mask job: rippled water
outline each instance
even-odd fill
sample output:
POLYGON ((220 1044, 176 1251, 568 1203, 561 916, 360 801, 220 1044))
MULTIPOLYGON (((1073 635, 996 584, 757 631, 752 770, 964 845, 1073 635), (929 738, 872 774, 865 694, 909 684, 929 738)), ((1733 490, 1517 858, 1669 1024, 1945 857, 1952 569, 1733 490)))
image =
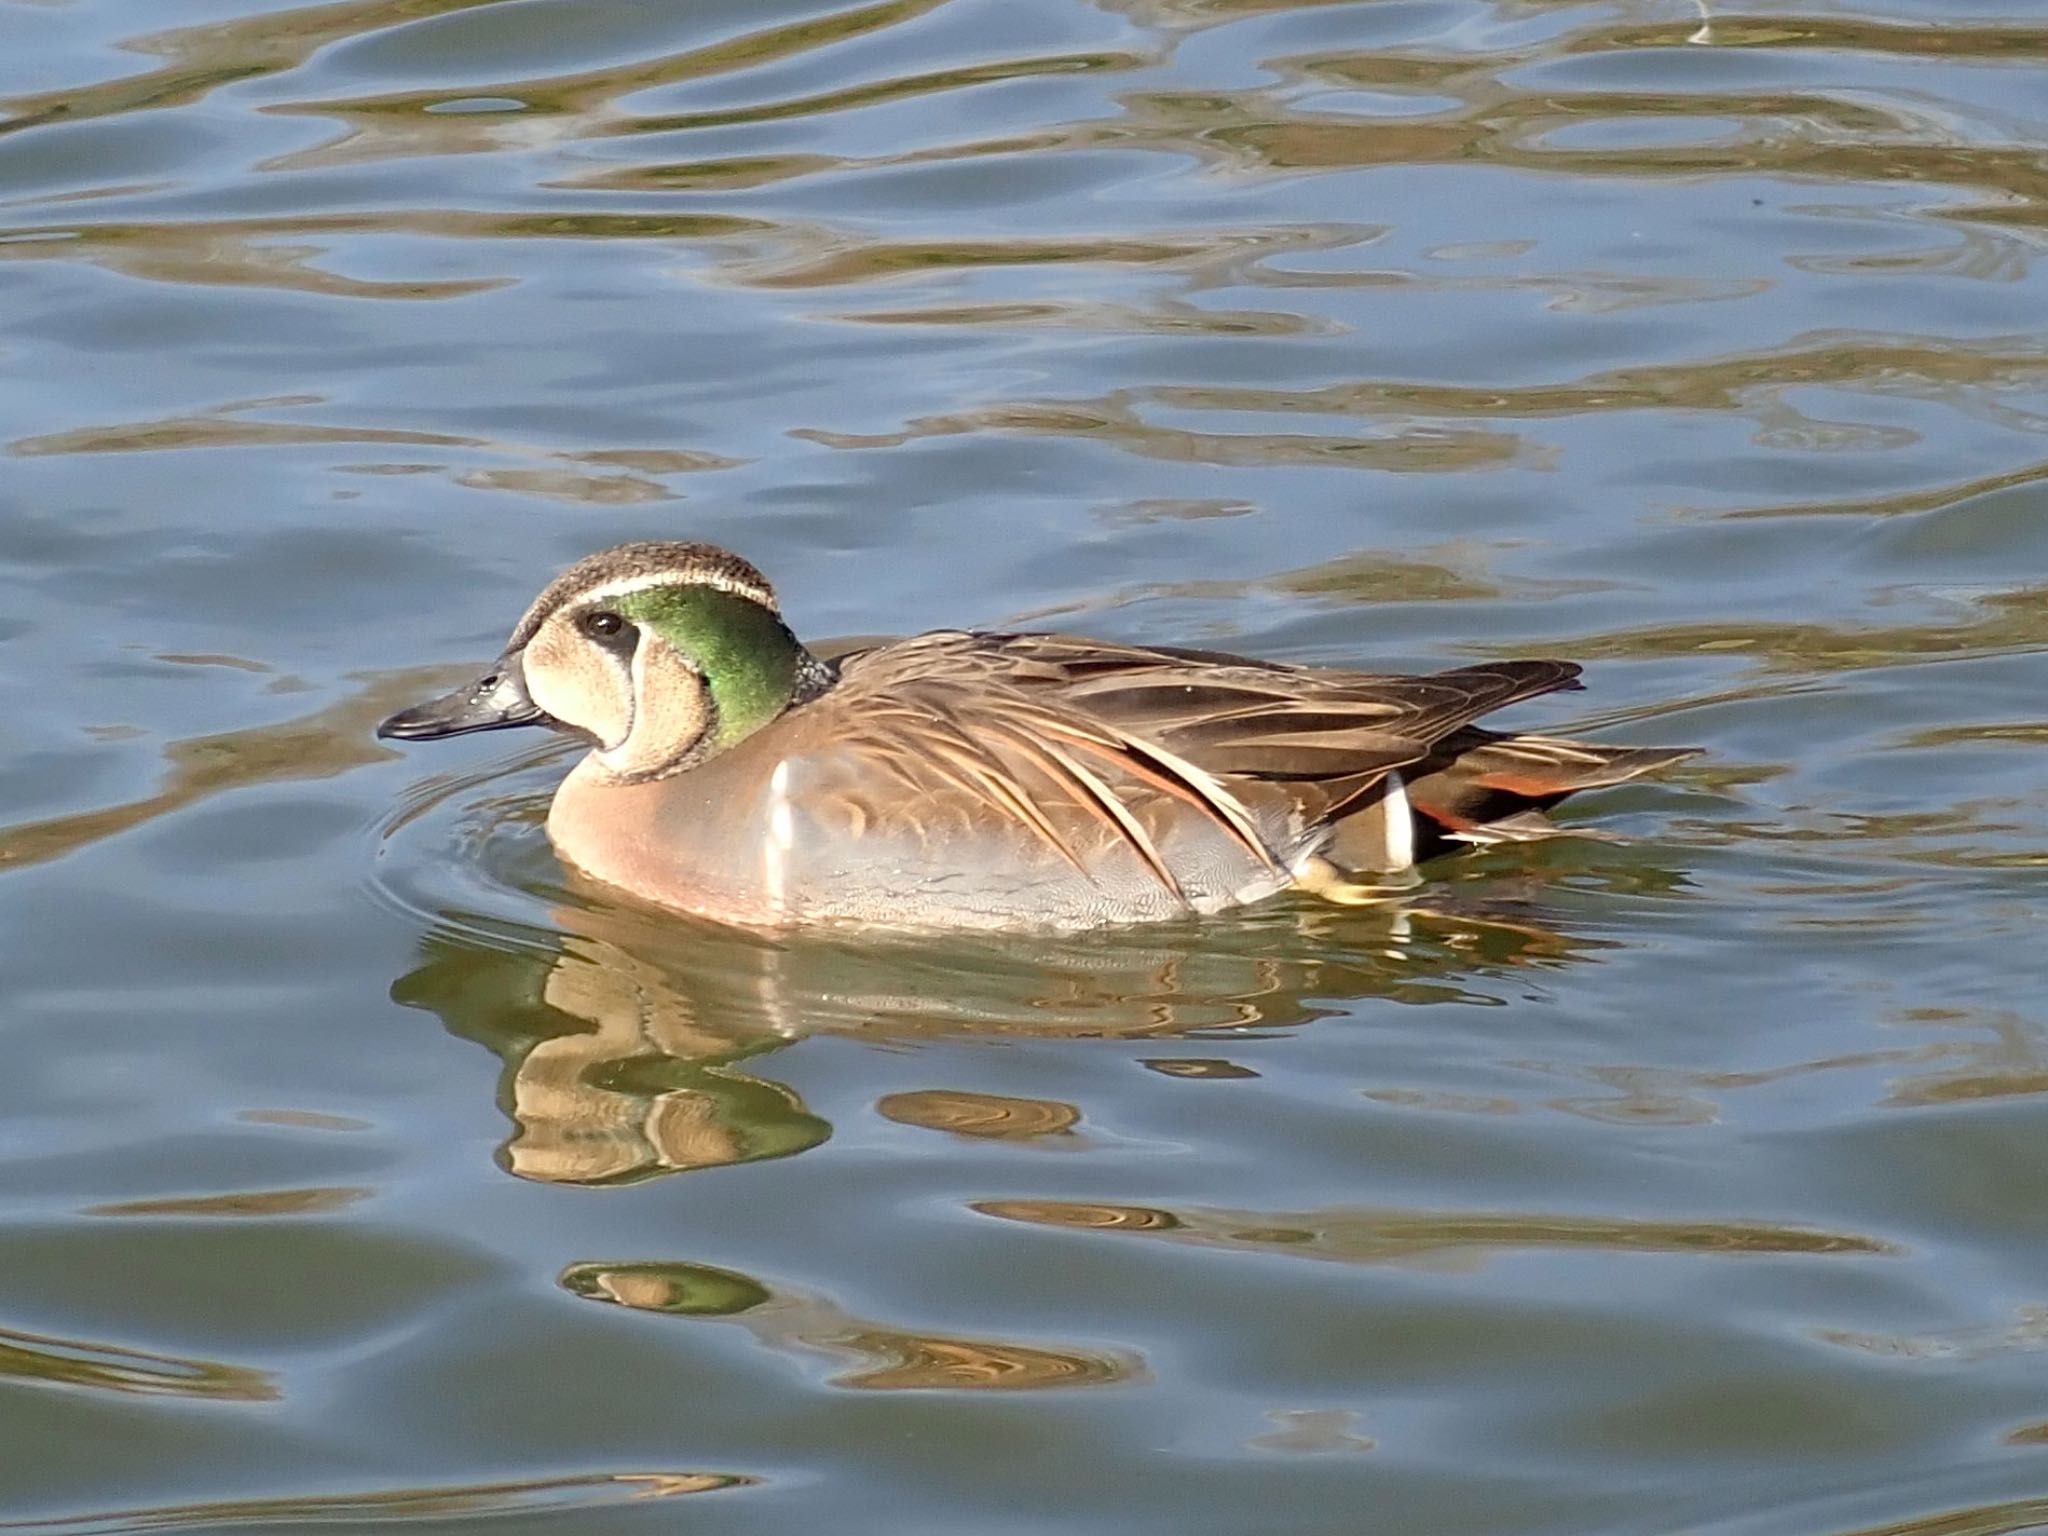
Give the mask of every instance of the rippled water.
POLYGON ((2048 1045, 2036 945, 2048 832, 2047 18, 2032 0, 1365 0, 884 0, 876 4, 615 0, 0 0, 0 1526, 20 1530, 1073 1531, 1983 1536, 2048 1528, 2048 1045), (1550 652, 1589 662, 1591 693, 1517 718, 1709 749, 1681 771, 1582 803, 1621 843, 1564 843, 1445 862, 1404 911, 1277 904, 1237 919, 1083 940, 773 942, 647 918, 565 878, 538 827, 562 753, 505 736, 399 754, 369 726, 494 649, 533 589, 583 551, 650 533, 727 542, 768 568, 806 635, 1024 623, 1387 667, 1550 652))

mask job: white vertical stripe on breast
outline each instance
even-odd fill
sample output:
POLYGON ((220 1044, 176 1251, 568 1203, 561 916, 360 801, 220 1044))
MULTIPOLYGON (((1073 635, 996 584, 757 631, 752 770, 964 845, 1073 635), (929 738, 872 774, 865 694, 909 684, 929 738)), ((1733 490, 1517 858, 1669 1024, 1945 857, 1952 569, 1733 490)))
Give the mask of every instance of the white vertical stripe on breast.
POLYGON ((787 917, 786 860, 794 839, 793 815, 788 796, 789 772, 788 761, 778 762, 770 778, 766 833, 762 841, 763 884, 766 903, 777 920, 787 917))

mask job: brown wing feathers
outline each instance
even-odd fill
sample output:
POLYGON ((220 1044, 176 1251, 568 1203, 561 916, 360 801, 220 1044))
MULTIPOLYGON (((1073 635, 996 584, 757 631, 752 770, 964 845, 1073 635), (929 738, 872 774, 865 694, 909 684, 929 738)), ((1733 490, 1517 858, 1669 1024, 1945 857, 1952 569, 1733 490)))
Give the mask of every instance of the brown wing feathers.
MULTIPOLYGON (((1051 816, 1047 793, 1078 807, 1124 842, 1165 889, 1184 900, 1181 884, 1114 780, 1134 780, 1207 816, 1268 868, 1282 863, 1230 781, 1271 784, 1294 801, 1304 823, 1326 822, 1375 788, 1389 770, 1428 760, 1437 746, 1487 712, 1520 699, 1576 685, 1577 665, 1547 660, 1490 663, 1427 676, 1382 676, 1256 662, 1212 652, 1150 650, 1054 636, 942 632, 849 661, 876 705, 868 720, 904 758, 902 778, 928 772, 1025 827, 1078 871, 1088 868, 1051 816)), ((1495 766, 1507 777, 1521 764, 1505 752, 1495 766)), ((1487 743, 1512 741, 1475 731, 1487 743)))

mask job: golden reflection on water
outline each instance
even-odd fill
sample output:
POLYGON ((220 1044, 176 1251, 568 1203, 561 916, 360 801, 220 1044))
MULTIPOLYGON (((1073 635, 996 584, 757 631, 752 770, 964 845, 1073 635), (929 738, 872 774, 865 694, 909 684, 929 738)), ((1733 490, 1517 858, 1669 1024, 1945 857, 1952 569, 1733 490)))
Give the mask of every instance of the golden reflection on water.
POLYGON ((2048 461, 2039 461, 2008 471, 1894 493, 1833 501, 1785 502, 1721 510, 1714 515, 1732 521, 1823 516, 1894 517, 1928 513, 1995 492, 2033 485, 2048 479, 2048 461))
MULTIPOLYGON (((1143 601, 1178 599, 1222 601, 1265 595, 1348 610, 1380 602, 1536 601, 1607 589, 1610 584, 1584 578, 1500 580, 1485 573, 1483 552, 1468 545, 1453 542, 1399 553, 1361 552, 1251 578, 1199 578, 1123 587, 1093 599, 1075 600, 1009 615, 1006 624, 1084 628, 1089 615, 1143 601)), ((1221 515, 1212 509, 1152 506, 1137 510, 1140 518, 1221 515)), ((1125 507, 1111 512, 1112 520, 1132 513, 1125 507)))
POLYGON ((747 1486, 760 1481, 750 1476, 691 1472, 602 1472, 541 1479, 435 1487, 409 1487, 342 1494, 316 1494, 158 1506, 41 1519, 0 1520, 0 1530, 94 1535, 147 1530, 210 1529, 238 1526, 329 1525, 443 1521, 486 1517, 563 1513, 747 1486))
POLYGON ((386 674, 365 683, 360 691, 291 721, 169 742, 164 749, 166 768, 163 787, 152 796, 72 815, 0 827, 0 872, 49 861, 228 792, 273 783, 325 779, 397 755, 373 737, 375 722, 428 688, 458 681, 458 669, 437 666, 386 674))
POLYGON ((1185 1079, 1232 1080, 1255 1078, 1261 1075, 1254 1069, 1222 1059, 1189 1057, 1185 1058, 1152 1058, 1142 1060, 1140 1064, 1151 1070, 1166 1076, 1185 1079))
POLYGON ((971 1138, 1010 1141, 1024 1141, 1069 1135, 1082 1119, 1078 1107, 1059 1101, 1015 1097, 959 1090, 918 1090, 887 1095, 876 1102, 876 1111, 889 1120, 971 1138))
POLYGON ((1948 1029, 1976 1031, 1977 1039, 1950 1039, 1924 1047, 1913 1059, 1937 1061, 1937 1070, 1902 1075, 1892 1082, 1886 1105, 1903 1108, 1932 1107, 1977 1101, 2034 1096, 2048 1093, 2048 1028, 2039 1020, 2004 1011, 1973 1009, 1920 1010, 1907 1016, 1908 1022, 1948 1029))
POLYGON ((1074 1201, 1001 1199, 971 1202, 976 1212, 1010 1221, 1084 1231, 1141 1233, 1195 1246, 1361 1264, 1416 1263, 1469 1269, 1502 1252, 1564 1247, 1626 1252, 1780 1253, 1889 1255, 1901 1252, 1895 1245, 1872 1237, 1760 1223, 1718 1222, 1668 1222, 1529 1213, 1465 1213, 1339 1209, 1304 1212, 1259 1212, 1074 1201))
MULTIPOLYGON (((6 444, 6 452, 22 458, 160 452, 165 450, 360 444, 373 447, 443 448, 454 456, 482 452, 515 462, 507 467, 468 469, 454 476, 455 483, 474 489, 513 492, 588 507, 628 506, 675 499, 680 495, 656 477, 730 469, 746 462, 730 456, 676 448, 558 450, 507 440, 402 429, 329 425, 312 421, 251 418, 250 412, 301 410, 328 404, 324 396, 305 394, 223 403, 204 413, 145 421, 113 422, 16 439, 6 444)), ((335 465, 337 474, 429 474, 449 471, 449 462, 381 462, 335 465)), ((266 670, 259 664, 232 658, 212 658, 219 664, 266 670)))
POLYGON ((1816 386, 1876 388, 1895 396, 1929 395, 1954 400, 1961 392, 1979 388, 1988 400, 2001 393, 2030 394, 2048 374, 2048 345, 2026 333, 1968 342, 1933 342, 1907 335, 1839 332, 1804 335, 1783 346, 1682 363, 1641 365, 1603 370, 1571 382, 1502 387, 1363 380, 1286 392, 1239 385, 1157 386, 1142 392, 1143 400, 1174 408, 1246 412, 1301 412, 1367 416, 1394 414, 1531 418, 1668 408, 1738 412, 1751 410, 1760 398, 1782 409, 1782 392, 1816 386))
POLYGON ((307 422, 248 420, 248 411, 301 408, 324 403, 318 395, 292 395, 223 404, 206 414, 134 422, 112 423, 17 439, 6 444, 8 454, 29 458, 62 455, 161 451, 166 449, 325 444, 363 444, 424 447, 473 448, 489 446, 486 440, 449 434, 399 429, 329 426, 307 422))
POLYGON ((1160 299, 1148 308, 1113 303, 1063 299, 1055 301, 1017 301, 844 311, 833 317, 841 321, 880 325, 1086 331, 1092 334, 1208 335, 1227 336, 1288 336, 1330 334, 1335 327, 1312 318, 1278 311, 1206 308, 1171 299, 1160 299))
POLYGON ((1080 436, 1102 441, 1140 457, 1241 467, 1339 465, 1388 471, 1433 472, 1512 467, 1542 468, 1550 451, 1518 435, 1490 430, 1431 426, 1391 427, 1377 435, 1203 432, 1145 422, 1126 401, 1105 399, 1096 401, 1024 402, 914 419, 900 431, 866 435, 797 428, 790 436, 840 449, 897 447, 922 439, 991 432, 1027 435, 1080 436))
POLYGON ((198 100, 224 85, 297 67, 326 45, 414 20, 501 2, 497 0, 345 0, 341 3, 259 12, 251 15, 137 37, 122 45, 131 51, 168 60, 152 71, 82 87, 70 87, 0 100, 1 132, 21 131, 59 120, 70 122, 127 112, 159 110, 198 100))
POLYGON ((281 1395, 270 1373, 252 1368, 135 1350, 108 1344, 0 1329, 0 1380, 23 1381, 140 1395, 253 1402, 273 1401, 281 1395))
MULTIPOLYGON (((2048 378, 2048 352, 2030 335, 1934 344, 1912 336, 1826 332, 1771 350, 1604 370, 1572 381, 1484 387, 1368 379, 1311 388, 1151 385, 1089 399, 1019 400, 914 418, 898 430, 860 434, 804 428, 791 435, 836 448, 892 448, 923 440, 992 432, 1088 438, 1138 456, 1230 466, 1339 465, 1401 472, 1546 467, 1554 447, 1506 426, 1508 421, 1659 410, 1712 411, 1747 416, 1761 444, 1819 452, 1864 452, 1907 445, 1913 434, 1902 429, 1820 420, 1792 402, 1817 388, 1926 399, 2029 430, 2041 430, 2048 417, 2028 406, 2048 378), (1243 416, 1333 417, 1378 423, 1371 434, 1214 430, 1156 419, 1198 412, 1243 416)), ((1279 287, 1315 279, 1262 274, 1260 281, 1279 287)))
POLYGON ((2048 648, 2048 585, 1967 595, 1953 621, 1892 625, 1860 625, 1767 621, 1683 623, 1563 637, 1551 643, 1580 661, 1727 652, 1752 657, 1768 672, 1816 674, 1905 665, 1940 658, 2034 653, 2048 648))
POLYGON ((832 1385, 867 1390, 1021 1391, 1147 1380, 1149 1372, 1135 1352, 1040 1345, 904 1329, 851 1316, 831 1301, 707 1266, 677 1262, 624 1264, 580 1263, 564 1271, 558 1283, 575 1295, 645 1311, 732 1320, 746 1327, 762 1344, 779 1351, 821 1353, 849 1363, 849 1369, 832 1378, 832 1385))
POLYGON ((720 240, 762 229, 760 222, 728 216, 607 214, 588 210, 555 214, 490 213, 455 210, 396 209, 370 213, 320 214, 148 224, 78 222, 4 230, 0 261, 73 260, 87 262, 127 276, 180 285, 233 286, 362 299, 443 300, 487 292, 517 281, 512 277, 360 279, 314 264, 350 235, 405 235, 461 242, 550 239, 615 240, 720 240))
POLYGON ((86 1208, 85 1215, 101 1216, 232 1218, 264 1218, 327 1213, 342 1210, 370 1196, 375 1191, 364 1187, 335 1186, 235 1192, 223 1194, 145 1199, 101 1204, 86 1208))
POLYGON ((272 162, 277 168, 352 163, 409 154, 472 152, 594 134, 662 131, 664 120, 635 117, 617 106, 621 97, 744 69, 763 67, 908 22, 943 6, 947 0, 882 0, 876 3, 772 26, 696 48, 591 70, 488 83, 471 83, 456 91, 382 93, 340 101, 305 102, 274 110, 340 118, 349 130, 327 146, 272 162), (514 116, 431 113, 450 97, 500 99, 518 102, 523 110, 514 116))
MULTIPOLYGON (((2048 1498, 2030 1497, 1943 1510, 1926 1516, 1872 1526, 1831 1529, 1826 1536, 2012 1536, 2040 1530, 2048 1521, 2048 1498)), ((2012 1443, 2030 1443, 2022 1439, 2012 1443)))

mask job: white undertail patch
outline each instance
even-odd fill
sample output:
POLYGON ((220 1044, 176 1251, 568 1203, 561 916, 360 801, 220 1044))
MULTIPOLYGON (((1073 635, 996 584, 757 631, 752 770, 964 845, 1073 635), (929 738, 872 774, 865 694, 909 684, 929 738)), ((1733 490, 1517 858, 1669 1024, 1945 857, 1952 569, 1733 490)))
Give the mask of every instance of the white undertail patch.
POLYGON ((1397 771, 1389 770, 1378 806, 1382 821, 1382 843, 1385 850, 1385 868, 1390 871, 1410 869, 1415 865, 1415 838, 1414 817, 1402 775, 1397 771))

